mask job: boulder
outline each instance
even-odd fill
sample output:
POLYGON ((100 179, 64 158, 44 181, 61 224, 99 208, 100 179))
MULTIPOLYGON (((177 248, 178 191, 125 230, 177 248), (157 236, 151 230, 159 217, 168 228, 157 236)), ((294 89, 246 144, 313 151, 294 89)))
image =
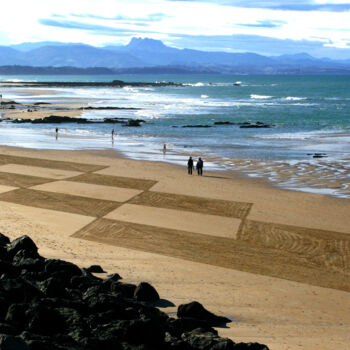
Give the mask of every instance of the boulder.
POLYGON ((160 298, 158 293, 153 286, 146 282, 141 282, 136 288, 134 292, 134 298, 139 301, 144 301, 151 302, 158 301, 160 298))
POLYGON ((177 317, 181 318, 185 317, 192 318, 208 322, 212 326, 216 326, 224 324, 231 322, 231 320, 225 317, 217 316, 204 308, 199 302, 193 301, 193 302, 186 304, 179 305, 177 313, 177 317))

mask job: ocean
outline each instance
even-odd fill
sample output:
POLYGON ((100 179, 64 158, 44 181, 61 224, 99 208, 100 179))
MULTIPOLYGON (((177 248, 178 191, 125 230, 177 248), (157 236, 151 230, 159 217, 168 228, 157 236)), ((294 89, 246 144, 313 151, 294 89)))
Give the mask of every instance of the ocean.
POLYGON ((205 158, 205 169, 240 171, 251 177, 262 177, 278 186, 291 189, 332 195, 340 197, 350 197, 350 76, 293 76, 171 75, 139 75, 100 76, 0 76, 0 82, 11 81, 86 81, 90 82, 120 80, 128 81, 185 83, 182 87, 136 87, 116 88, 99 87, 41 88, 45 90, 54 90, 52 95, 33 96, 22 87, 0 88, 4 98, 24 103, 74 99, 74 103, 89 100, 89 105, 98 107, 107 106, 138 108, 135 110, 124 110, 86 111, 83 117, 96 119, 108 117, 118 117, 143 119, 147 122, 138 128, 124 127, 119 124, 59 124, 60 136, 56 141, 54 135, 55 125, 12 124, 4 122, 0 123, 0 145, 46 149, 114 149, 131 158, 175 163, 185 165, 189 155, 205 158), (237 125, 215 125, 214 122, 247 123, 264 123, 273 126, 269 128, 241 128, 237 125), (116 139, 111 143, 111 130, 114 126, 116 139), (190 128, 185 125, 203 125, 211 126, 190 128), (321 153, 323 158, 315 158, 315 153, 321 153), (168 150, 163 152, 164 143, 168 150), (240 85, 234 85, 238 80, 240 85))

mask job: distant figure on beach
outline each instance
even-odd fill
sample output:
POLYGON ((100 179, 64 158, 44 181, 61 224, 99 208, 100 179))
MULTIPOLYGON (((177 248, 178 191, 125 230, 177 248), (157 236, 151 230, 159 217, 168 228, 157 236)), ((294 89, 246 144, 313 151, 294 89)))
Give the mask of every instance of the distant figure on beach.
POLYGON ((163 153, 165 154, 167 149, 166 146, 166 144, 164 144, 163 147, 163 153))
POLYGON ((187 167, 188 165, 188 174, 191 174, 192 176, 193 164, 193 160, 191 156, 190 156, 188 160, 187 167))
POLYGON ((114 140, 114 132, 115 132, 113 127, 111 134, 112 140, 114 140))
POLYGON ((203 169, 203 160, 201 158, 200 156, 197 162, 196 167, 198 175, 201 175, 202 177, 203 169))
POLYGON ((57 127, 55 128, 56 140, 58 139, 58 128, 57 127))

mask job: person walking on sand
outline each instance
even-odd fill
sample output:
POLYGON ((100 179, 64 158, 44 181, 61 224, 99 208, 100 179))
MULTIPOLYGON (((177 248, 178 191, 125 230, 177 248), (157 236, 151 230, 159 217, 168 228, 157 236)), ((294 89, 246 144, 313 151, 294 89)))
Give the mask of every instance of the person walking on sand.
POLYGON ((196 167, 198 175, 202 176, 203 170, 203 161, 200 156, 197 162, 196 167))
POLYGON ((188 174, 191 174, 192 176, 193 164, 193 160, 191 156, 190 156, 188 160, 187 167, 188 165, 188 174))

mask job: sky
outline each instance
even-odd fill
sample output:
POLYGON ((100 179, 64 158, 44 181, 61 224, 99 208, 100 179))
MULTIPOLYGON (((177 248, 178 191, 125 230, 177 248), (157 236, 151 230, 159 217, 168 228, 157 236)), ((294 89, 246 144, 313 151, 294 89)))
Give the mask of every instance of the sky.
POLYGON ((6 11, 0 11, 0 45, 6 46, 26 42, 52 41, 82 43, 95 46, 116 45, 125 45, 134 37, 150 38, 162 40, 166 45, 179 48, 189 48, 207 51, 252 52, 270 56, 305 52, 317 57, 327 57, 335 59, 350 59, 350 0, 344 0, 209 0, 55 0, 11 0, 6 3, 6 11))

